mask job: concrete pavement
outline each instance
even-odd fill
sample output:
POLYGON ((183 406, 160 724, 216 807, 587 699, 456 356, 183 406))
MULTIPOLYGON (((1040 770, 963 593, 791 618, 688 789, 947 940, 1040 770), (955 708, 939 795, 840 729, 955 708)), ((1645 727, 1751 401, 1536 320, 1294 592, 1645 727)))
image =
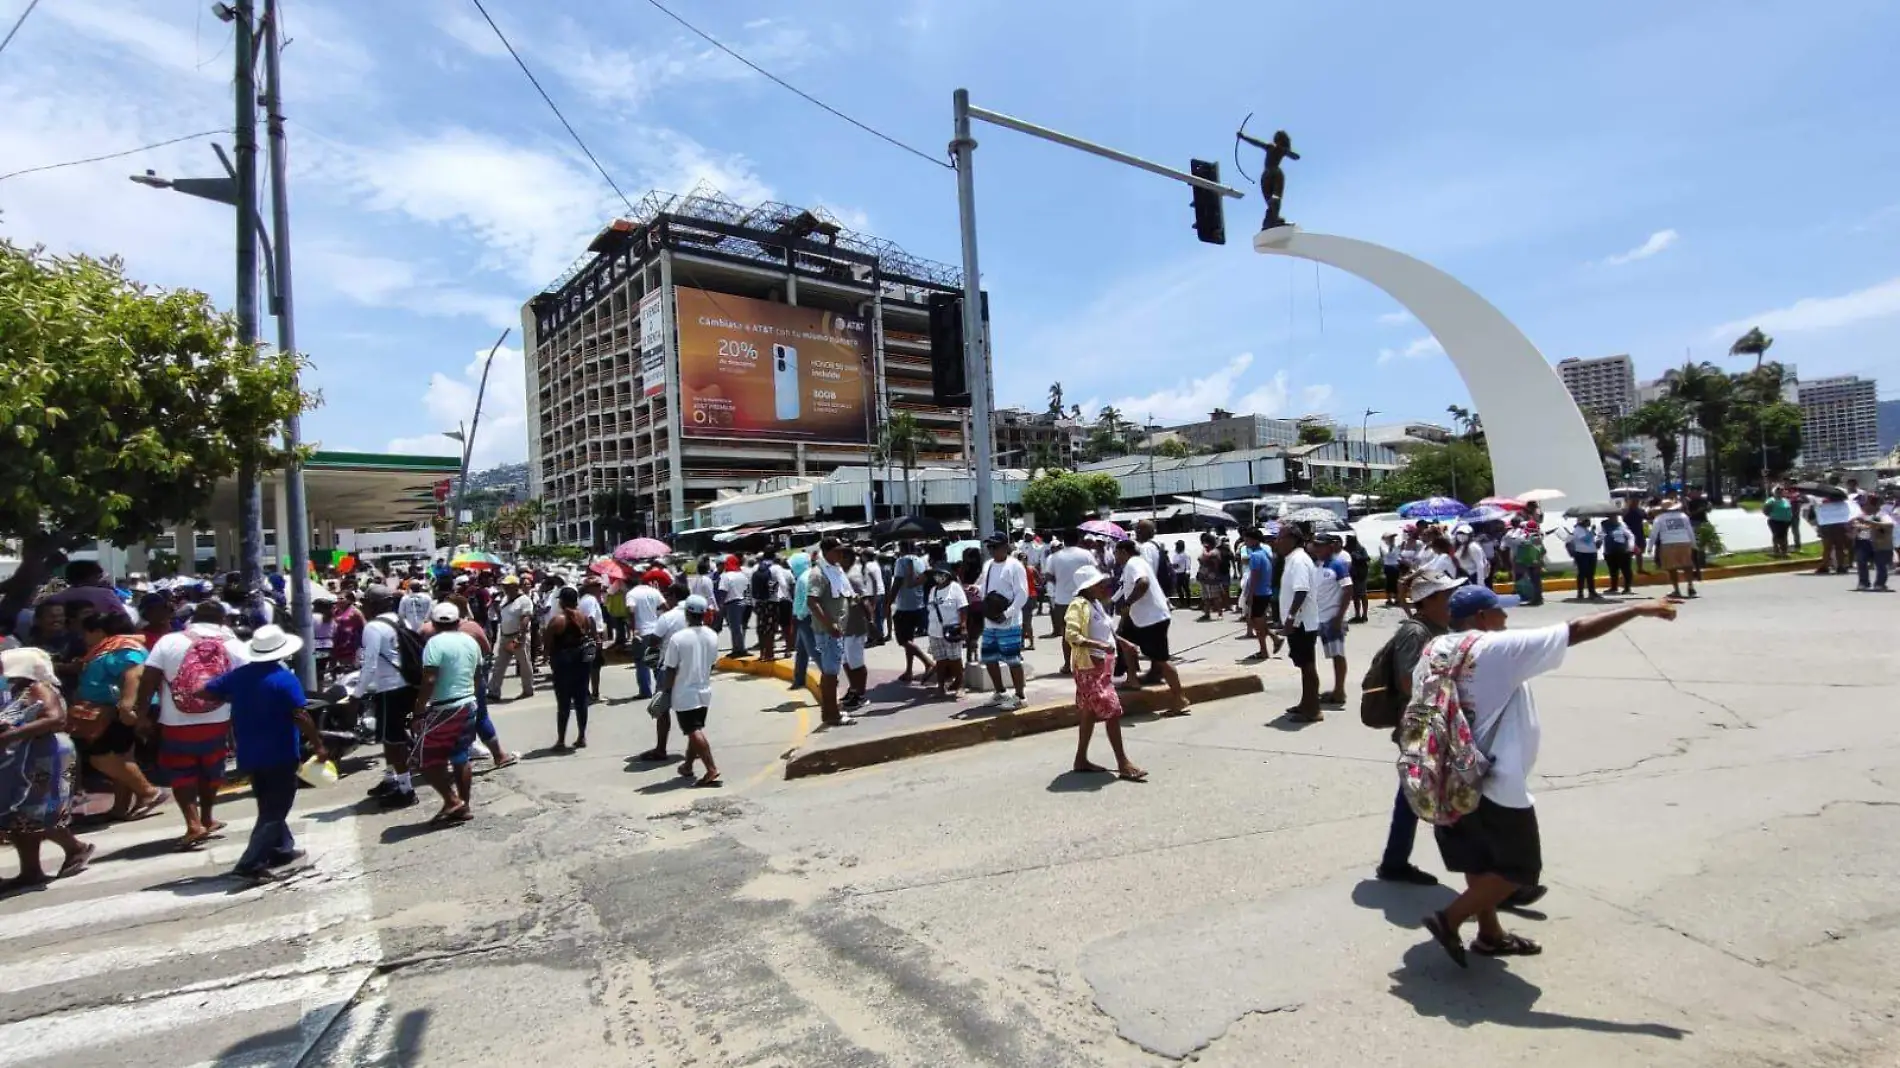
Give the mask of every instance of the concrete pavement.
MULTIPOLYGON (((609 705, 579 756, 539 756, 479 780, 474 824, 417 834, 427 810, 357 811, 358 781, 303 797, 306 820, 353 830, 356 857, 332 840, 317 858, 325 885, 175 905, 173 856, 133 853, 47 892, 0 901, 0 1061, 9 1065, 291 1063, 257 1058, 315 1034, 305 1064, 922 1065, 1398 1064, 1887 1065, 1896 1062, 1895 832, 1900 832, 1900 759, 1887 698, 1900 673, 1887 640, 1900 600, 1848 591, 1845 579, 1791 575, 1710 584, 1675 625, 1643 620, 1574 653, 1536 686, 1545 742, 1535 780, 1550 896, 1517 924, 1547 946, 1544 956, 1455 968, 1415 924, 1447 892, 1371 882, 1393 800, 1391 745, 1348 713, 1302 728, 1278 719, 1295 682, 1283 660, 1260 668, 1266 691, 1181 719, 1130 724, 1130 755, 1154 774, 1146 785, 1066 773, 1074 739, 1065 732, 792 782, 775 766, 811 706, 782 682, 721 677, 710 729, 730 786, 718 793, 680 787, 668 769, 627 763, 652 740, 641 705, 609 705), (324 904, 352 884, 367 891, 367 920, 305 920, 361 903, 324 904), (334 1020, 337 987, 365 966, 371 973, 334 1020), (250 932, 314 923, 318 933, 271 939, 250 932), (351 931, 375 933, 368 965, 347 938, 351 931), (321 975, 295 997, 268 983, 321 975), (259 1006, 257 1017, 222 1012, 224 1001, 259 1006)), ((552 708, 540 697, 498 712, 506 741, 531 752, 552 740, 552 708)), ((1391 621, 1380 610, 1350 638, 1353 683, 1391 621)), ((1188 655, 1230 662, 1248 651, 1229 623, 1188 655)), ((1576 616, 1583 605, 1514 612, 1517 627, 1576 616)), ((630 697, 631 670, 608 668, 608 697, 630 697)), ((1441 871, 1428 833, 1414 859, 1441 871)))

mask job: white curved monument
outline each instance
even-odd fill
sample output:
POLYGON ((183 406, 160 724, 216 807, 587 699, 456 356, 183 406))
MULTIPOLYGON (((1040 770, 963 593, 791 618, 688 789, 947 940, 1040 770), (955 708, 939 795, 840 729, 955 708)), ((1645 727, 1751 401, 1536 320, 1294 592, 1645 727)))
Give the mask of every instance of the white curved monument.
POLYGON ((1306 232, 1288 224, 1256 234, 1253 247, 1262 254, 1289 256, 1323 263, 1359 277, 1385 291, 1407 309, 1437 339, 1458 370, 1483 421, 1498 495, 1514 495, 1536 488, 1556 489, 1567 495, 1555 508, 1607 500, 1609 488, 1594 442, 1580 412, 1555 371, 1525 335, 1491 304, 1454 278, 1428 264, 1385 247, 1353 239, 1306 232))

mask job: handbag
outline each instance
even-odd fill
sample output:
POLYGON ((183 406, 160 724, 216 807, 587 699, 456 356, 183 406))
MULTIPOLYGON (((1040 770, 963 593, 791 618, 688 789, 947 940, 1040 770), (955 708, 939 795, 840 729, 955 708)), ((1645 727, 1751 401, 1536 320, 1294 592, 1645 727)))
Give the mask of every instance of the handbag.
POLYGON ((117 715, 118 708, 89 701, 75 700, 68 706, 66 732, 74 742, 89 743, 100 738, 117 715))
POLYGON ((670 687, 661 689, 650 701, 647 707, 648 714, 656 720, 664 719, 671 714, 671 692, 670 687))

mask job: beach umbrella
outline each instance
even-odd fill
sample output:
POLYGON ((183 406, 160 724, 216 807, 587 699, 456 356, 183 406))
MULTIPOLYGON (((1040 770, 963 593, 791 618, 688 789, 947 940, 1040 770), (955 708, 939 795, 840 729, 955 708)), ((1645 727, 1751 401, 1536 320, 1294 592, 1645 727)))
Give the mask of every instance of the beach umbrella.
POLYGON ((1281 522, 1290 522, 1302 525, 1313 533, 1336 531, 1345 529, 1346 525, 1335 513, 1328 509, 1316 507, 1310 507, 1296 510, 1281 517, 1281 522))
POLYGON ((467 570, 480 570, 495 569, 502 566, 502 561, 493 554, 476 551, 456 555, 449 563, 449 567, 467 570))
POLYGON ((945 536, 945 530, 941 521, 925 516, 906 515, 890 519, 881 520, 872 527, 872 536, 880 542, 896 538, 935 538, 945 536))
POLYGON ((1440 495, 1421 500, 1409 502, 1400 506, 1398 513, 1402 518, 1413 519, 1450 519, 1459 517, 1469 509, 1461 502, 1440 495))
POLYGON ((590 573, 598 575, 611 581, 625 582, 631 580, 632 570, 628 565, 610 557, 605 557, 591 563, 588 569, 590 573))
POLYGON ((654 538, 644 537, 629 540, 617 547, 611 554, 614 559, 624 562, 652 559, 668 555, 672 550, 668 545, 654 538))
POLYGON ((1474 525, 1504 520, 1510 518, 1512 513, 1503 508, 1493 505, 1480 505, 1469 510, 1458 517, 1460 521, 1469 524, 1474 525))
POLYGON ((1526 506, 1527 502, 1514 498, 1493 496, 1480 499, 1475 507, 1480 508, 1490 506, 1512 512, 1522 511, 1526 506))
POLYGON ((1103 519, 1095 519, 1081 522, 1076 528, 1084 532, 1112 538, 1116 540, 1126 540, 1129 536, 1125 528, 1114 522, 1103 519))
POLYGON ((1534 489, 1515 496, 1516 501, 1522 503, 1537 503, 1562 498, 1567 495, 1562 491, 1551 489, 1534 489))
POLYGON ((1806 494, 1825 498, 1832 501, 1842 501, 1847 499, 1847 492, 1840 487, 1818 482, 1798 482, 1796 488, 1806 494))
POLYGON ((1567 509, 1563 513, 1566 518, 1598 518, 1620 516, 1622 512, 1622 506, 1607 502, 1581 504, 1567 509))
POLYGON ((1649 491, 1643 488, 1625 485, 1612 488, 1610 492, 1612 497, 1640 496, 1646 496, 1649 491))

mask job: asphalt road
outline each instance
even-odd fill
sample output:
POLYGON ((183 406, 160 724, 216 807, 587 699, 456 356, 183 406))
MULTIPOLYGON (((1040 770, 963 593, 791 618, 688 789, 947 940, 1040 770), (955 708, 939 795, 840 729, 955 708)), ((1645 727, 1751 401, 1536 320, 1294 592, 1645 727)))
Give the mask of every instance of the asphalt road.
MULTIPOLYGON (((1551 894, 1520 926, 1547 946, 1544 956, 1456 970, 1416 923, 1446 893, 1371 882, 1394 783, 1389 742, 1345 712, 1301 729, 1277 717, 1293 696, 1285 662, 1266 664, 1267 694, 1202 706, 1189 718, 1131 724, 1130 754, 1154 774, 1146 785, 1066 774, 1074 739, 1063 732, 788 784, 778 764, 817 719, 804 696, 762 679, 721 678, 711 728, 728 787, 694 791, 663 767, 628 762, 652 737, 628 669, 609 669, 587 751, 551 756, 552 704, 545 696, 501 707, 502 735, 531 758, 478 780, 476 822, 444 831, 421 831, 428 807, 384 814, 355 804, 371 775, 302 796, 298 815, 316 866, 288 885, 244 891, 222 878, 249 824, 246 802, 229 804, 233 837, 206 854, 171 853, 175 815, 92 833, 106 859, 83 876, 0 902, 0 1065, 928 1065, 1391 1064, 1890 1065, 1898 1058, 1900 765, 1889 697, 1898 674, 1889 638, 1900 600, 1848 592, 1844 579, 1781 576, 1712 584, 1675 625, 1645 620, 1574 652, 1562 669, 1536 684, 1545 733, 1536 792, 1551 894)), ((1176 645, 1231 662, 1247 647, 1182 614, 1176 645)), ((1515 614, 1514 626, 1556 621, 1586 609, 1558 604, 1515 614)), ((1389 619, 1351 638, 1356 678, 1389 619)), ((1428 833, 1414 859, 1440 871, 1428 833)))

